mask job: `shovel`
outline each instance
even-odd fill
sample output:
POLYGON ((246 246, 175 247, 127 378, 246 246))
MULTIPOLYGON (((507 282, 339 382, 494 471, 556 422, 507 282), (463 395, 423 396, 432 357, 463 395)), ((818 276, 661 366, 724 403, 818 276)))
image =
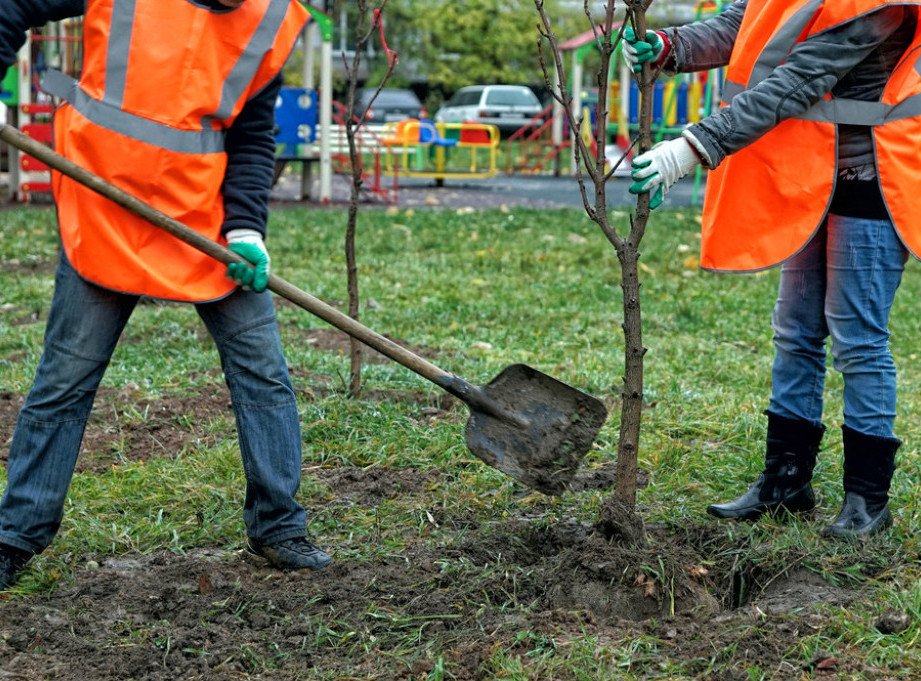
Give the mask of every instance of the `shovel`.
MULTIPOLYGON (((607 410, 601 401, 526 365, 516 364, 507 367, 485 386, 477 386, 447 372, 275 275, 271 274, 267 283, 270 290, 411 370, 466 403, 471 413, 466 425, 465 436, 467 447, 481 461, 507 474, 527 486, 551 496, 566 490, 607 416, 607 410)), ((239 256, 166 215, 6 124, 1 124, 0 139, 109 199, 197 249, 225 264, 247 262, 239 256)))

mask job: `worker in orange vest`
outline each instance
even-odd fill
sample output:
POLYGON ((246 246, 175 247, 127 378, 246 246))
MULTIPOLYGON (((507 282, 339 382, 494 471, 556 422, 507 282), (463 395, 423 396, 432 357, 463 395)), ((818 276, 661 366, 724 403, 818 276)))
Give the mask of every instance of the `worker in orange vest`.
POLYGON ((44 351, 14 432, 7 467, 7 483, 0 504, 0 591, 12 585, 30 558, 50 544, 61 523, 66 495, 95 393, 125 324, 142 296, 192 302, 217 345, 234 412, 246 480, 243 514, 247 535, 244 548, 253 557, 278 569, 323 569, 332 559, 306 537, 306 511, 295 498, 301 482, 301 437, 296 400, 282 351, 271 295, 266 291, 270 261, 264 242, 269 194, 274 170, 274 107, 281 85, 281 69, 310 15, 300 3, 289 0, 0 0, 0 73, 11 65, 29 27, 83 14, 83 69, 79 82, 48 72, 42 88, 64 100, 54 116, 54 145, 60 153, 209 238, 224 243, 250 263, 225 267, 74 181, 55 173, 52 180, 63 247, 46 327, 44 351))
POLYGON ((788 0, 738 0, 715 18, 674 29, 650 31, 640 41, 629 28, 625 33, 624 57, 638 71, 644 63, 673 74, 728 65, 720 110, 633 160, 631 193, 651 193, 651 206, 660 206, 670 185, 702 163, 708 169, 700 265, 714 271, 752 271, 782 264, 779 292, 772 318, 775 350, 764 469, 749 489, 736 500, 707 507, 716 517, 754 519, 773 511, 810 512, 816 505, 811 479, 824 429, 822 421, 826 358, 825 339, 831 337, 833 364, 844 377, 843 443, 844 453, 844 501, 838 516, 822 533, 830 537, 868 536, 887 528, 892 522, 888 495, 900 441, 894 435, 896 372, 888 341, 889 312, 909 253, 921 254, 921 215, 910 206, 921 180, 916 148, 921 135, 921 75, 915 70, 916 58, 903 58, 920 47, 919 2, 788 0))

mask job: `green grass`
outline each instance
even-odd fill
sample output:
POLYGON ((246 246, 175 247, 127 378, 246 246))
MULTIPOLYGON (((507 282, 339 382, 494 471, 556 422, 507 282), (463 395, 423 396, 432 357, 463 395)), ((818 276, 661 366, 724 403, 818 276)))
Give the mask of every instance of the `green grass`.
MULTIPOLYGON (((459 211, 367 210, 359 215, 358 256, 362 299, 378 304, 362 311, 361 321, 382 334, 438 351, 434 363, 475 383, 485 383, 511 363, 524 362, 597 396, 614 400, 622 381, 623 355, 619 274, 615 253, 595 225, 578 210, 459 211)), ((637 497, 643 520, 687 531, 706 523, 705 504, 734 496, 756 474, 761 457, 772 356, 770 316, 779 276, 776 270, 749 276, 705 274, 696 268, 700 214, 689 210, 655 212, 641 249, 646 401, 639 462, 652 481, 637 497)), ((427 511, 487 523, 530 510, 550 524, 567 515, 591 521, 605 497, 602 491, 552 499, 520 494, 501 473, 476 463, 464 446, 461 419, 424 420, 419 403, 353 401, 345 397, 349 358, 313 348, 304 333, 327 325, 300 309, 279 305, 278 315, 288 361, 297 377, 325 376, 330 394, 301 402, 306 469, 352 466, 439 471, 440 485, 426 490, 424 508, 418 495, 389 497, 374 512, 356 505, 324 503, 330 492, 321 480, 306 474, 301 494, 313 511, 310 529, 321 545, 335 546, 341 560, 369 561, 398 552, 410 536, 451 544, 458 530, 429 521, 427 511)), ((838 584, 864 587, 873 599, 912 614, 911 627, 897 636, 883 636, 872 627, 873 601, 831 613, 835 627, 804 636, 788 655, 797 661, 837 646, 876 666, 921 672, 919 651, 921 496, 918 489, 921 395, 917 365, 921 318, 914 309, 921 290, 917 262, 911 261, 892 314, 892 342, 901 381, 896 434, 904 440, 892 494, 897 523, 891 534, 864 545, 829 543, 817 537, 821 521, 725 525, 724 561, 778 569, 799 564, 838 584)), ((169 457, 119 465, 103 474, 76 474, 61 534, 24 581, 25 591, 49 590, 72 566, 72 555, 188 550, 198 545, 239 548, 243 531, 240 515, 244 483, 230 415, 207 426, 206 438, 169 457)), ((26 392, 39 357, 57 247, 52 211, 34 208, 0 212, 0 391, 26 392)), ((601 643, 588 634, 567 641, 537 635, 492 650, 482 669, 484 679, 588 678, 687 679, 721 669, 718 655, 695 666, 670 659, 664 640, 652 634, 601 643)), ((217 353, 191 306, 146 304, 136 310, 102 384, 116 390, 135 384, 141 396, 176 395, 219 380, 217 353)), ((345 210, 276 210, 271 217, 269 245, 275 273, 321 298, 341 305, 346 298, 343 247, 345 210)), ((832 516, 841 498, 841 379, 831 370, 826 391, 826 437, 816 483, 825 516, 832 516)), ((437 388, 396 364, 374 364, 363 369, 366 388, 437 393, 437 388)), ((588 466, 614 461, 619 415, 615 408, 588 458, 588 466)), ((393 655, 410 658, 420 623, 391 621, 402 637, 393 655)), ((358 645, 331 619, 312 645, 358 645)), ((252 651, 252 669, 270 669, 285 664, 252 651)), ((438 651, 430 651, 437 661, 429 679, 452 678, 438 651)), ((752 662, 749 678, 773 678, 752 662)), ((446 559, 444 571, 470 569, 446 559)), ((311 378, 298 378, 299 387, 310 388, 311 378)))

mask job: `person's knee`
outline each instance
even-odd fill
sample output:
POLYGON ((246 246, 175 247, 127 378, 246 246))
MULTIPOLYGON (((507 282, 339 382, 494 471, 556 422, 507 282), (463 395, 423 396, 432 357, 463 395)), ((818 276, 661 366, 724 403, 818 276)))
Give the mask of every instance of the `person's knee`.
POLYGON ((37 369, 34 382, 23 410, 24 414, 32 420, 43 421, 60 421, 86 418, 91 410, 96 391, 107 366, 107 360, 82 357, 59 347, 47 346, 37 369))
POLYGON ((290 381, 275 322, 271 320, 251 327, 237 334, 223 344, 222 353, 224 360, 225 375, 236 398, 263 404, 270 403, 278 404, 294 400, 294 394, 290 381), (255 400, 251 399, 256 392, 261 396, 255 400))

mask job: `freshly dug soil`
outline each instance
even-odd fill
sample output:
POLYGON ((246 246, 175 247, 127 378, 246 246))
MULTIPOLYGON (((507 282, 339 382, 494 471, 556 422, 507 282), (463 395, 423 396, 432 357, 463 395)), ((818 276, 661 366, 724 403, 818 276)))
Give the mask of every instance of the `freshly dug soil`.
MULTIPOLYGON (((778 680, 798 678, 854 678, 873 671, 837 650, 795 666, 784 658, 800 639, 830 626, 815 604, 846 605, 859 596, 794 565, 779 569, 729 562, 725 535, 715 524, 678 529, 644 524, 630 511, 609 500, 593 520, 511 512, 496 526, 470 514, 430 516, 430 523, 455 529, 450 546, 430 540, 423 531, 405 540, 399 553, 348 547, 349 556, 335 556, 332 566, 318 573, 278 573, 234 551, 211 548, 128 556, 74 555, 67 573, 50 592, 30 595, 0 594, 0 681, 65 680, 76 681, 359 678, 387 681, 447 678, 466 681, 495 678, 490 652, 503 648, 523 657, 564 649, 575 637, 594 636, 601 655, 622 655, 634 674, 657 667, 665 656, 703 681, 743 681, 754 664, 778 680), (658 653, 647 646, 623 653, 637 640, 655 640, 658 653)), ((125 462, 165 456, 207 436, 207 425, 229 413, 229 396, 218 375, 196 393, 148 400, 131 388, 101 390, 86 435, 80 471, 100 472, 125 462)), ((330 492, 331 501, 374 510, 384 501, 437 489, 442 472, 336 467, 311 470, 330 492)), ((0 392, 0 452, 5 456, 23 394, 0 392)), ((571 484, 572 491, 613 488, 614 465, 580 470, 571 484)), ((463 406, 449 398, 425 408, 429 418, 462 419, 463 406)), ((348 340, 324 332, 316 344, 338 352, 348 340)), ((367 400, 411 397, 368 392, 367 400)))

